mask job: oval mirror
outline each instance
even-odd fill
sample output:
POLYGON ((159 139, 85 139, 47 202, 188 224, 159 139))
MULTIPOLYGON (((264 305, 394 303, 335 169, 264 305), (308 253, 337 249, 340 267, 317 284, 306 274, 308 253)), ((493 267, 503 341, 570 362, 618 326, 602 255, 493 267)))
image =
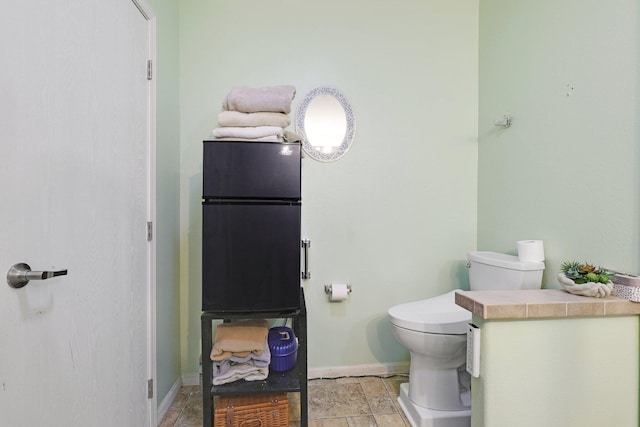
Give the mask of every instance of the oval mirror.
POLYGON ((296 131, 302 138, 303 149, 309 156, 317 160, 327 162, 336 160, 345 155, 352 143, 355 132, 355 122, 352 109, 344 95, 334 88, 328 87, 318 87, 307 94, 301 102, 296 115, 296 131))

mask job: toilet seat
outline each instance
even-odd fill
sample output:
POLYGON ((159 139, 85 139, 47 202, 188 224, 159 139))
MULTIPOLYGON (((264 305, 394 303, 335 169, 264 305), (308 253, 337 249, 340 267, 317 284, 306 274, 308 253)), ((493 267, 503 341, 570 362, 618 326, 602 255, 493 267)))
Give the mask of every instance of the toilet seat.
POLYGON ((401 304, 390 308, 388 311, 391 321, 395 326, 419 332, 442 334, 466 334, 468 324, 471 320, 472 314, 465 309, 455 304, 455 290, 442 295, 418 301, 401 304))

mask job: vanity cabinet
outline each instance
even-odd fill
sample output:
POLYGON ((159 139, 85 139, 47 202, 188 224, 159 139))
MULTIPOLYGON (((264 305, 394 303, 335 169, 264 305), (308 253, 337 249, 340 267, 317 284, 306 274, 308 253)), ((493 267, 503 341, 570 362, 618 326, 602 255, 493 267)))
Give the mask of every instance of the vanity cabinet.
POLYGON ((201 316, 202 371, 203 419, 203 426, 208 427, 213 426, 213 416, 215 409, 215 396, 226 395, 268 394, 283 392, 300 392, 300 418, 302 427, 307 427, 308 423, 307 350, 307 331, 306 308, 303 289, 300 287, 300 307, 292 310, 279 310, 258 312, 218 311, 204 311, 201 316), (296 365, 292 370, 285 372, 269 372, 269 376, 264 381, 246 381, 242 380, 222 385, 212 385, 212 363, 209 356, 213 345, 214 330, 213 325, 214 320, 252 319, 253 318, 280 319, 292 319, 294 333, 298 339, 298 349, 296 365))
POLYGON ((473 313, 472 321, 480 330, 480 372, 478 377, 472 379, 472 427, 566 427, 571 426, 598 427, 602 426, 637 427, 639 422, 638 403, 639 398, 640 304, 613 297, 595 298, 572 295, 561 290, 544 289, 520 291, 457 291, 456 302, 473 313))

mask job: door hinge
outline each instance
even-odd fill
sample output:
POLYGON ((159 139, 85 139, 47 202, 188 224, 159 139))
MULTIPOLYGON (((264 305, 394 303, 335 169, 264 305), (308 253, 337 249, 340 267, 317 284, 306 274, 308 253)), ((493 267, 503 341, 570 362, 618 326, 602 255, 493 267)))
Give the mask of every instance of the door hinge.
POLYGON ((153 237, 153 223, 151 222, 147 222, 147 241, 152 241, 153 237))
POLYGON ((153 398, 153 379, 149 379, 148 382, 148 396, 146 396, 150 399, 153 398))
POLYGON ((147 62, 147 80, 152 80, 153 74, 153 69, 152 60, 149 59, 147 62))

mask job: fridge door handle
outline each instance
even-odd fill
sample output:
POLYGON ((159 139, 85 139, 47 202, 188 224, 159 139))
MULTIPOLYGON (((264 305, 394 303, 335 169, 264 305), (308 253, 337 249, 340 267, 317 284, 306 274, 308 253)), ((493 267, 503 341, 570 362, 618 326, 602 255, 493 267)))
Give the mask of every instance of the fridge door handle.
POLYGON ((309 265, 308 250, 311 245, 311 241, 309 239, 305 239, 301 241, 301 245, 304 251, 304 271, 302 271, 301 275, 302 279, 310 279, 311 277, 311 273, 309 270, 309 265))

